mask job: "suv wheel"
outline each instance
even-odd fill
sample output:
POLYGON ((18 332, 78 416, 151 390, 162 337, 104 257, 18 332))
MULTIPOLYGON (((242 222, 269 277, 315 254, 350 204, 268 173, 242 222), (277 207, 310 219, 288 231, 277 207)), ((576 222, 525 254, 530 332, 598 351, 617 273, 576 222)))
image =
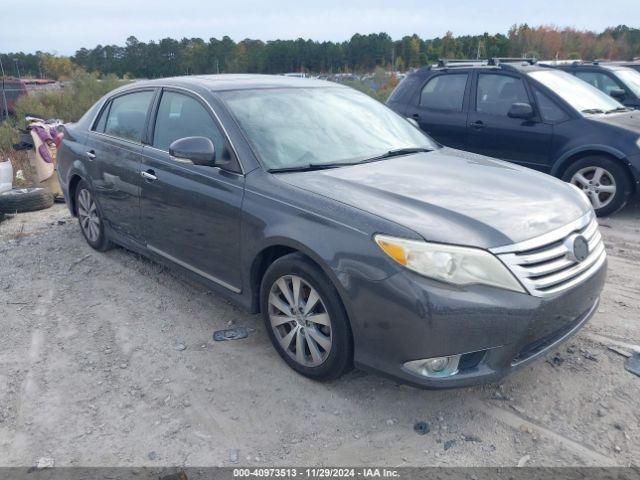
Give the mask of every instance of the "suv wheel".
POLYGON ((83 235, 90 246, 99 251, 105 251, 111 248, 112 244, 106 237, 104 230, 104 224, 102 216, 89 186, 85 181, 80 181, 76 189, 76 207, 79 224, 83 235))
POLYGON ((265 273, 261 286, 261 309, 266 328, 274 347, 288 365, 302 375, 318 380, 328 380, 337 378, 348 371, 352 364, 352 347, 350 325, 337 291, 321 269, 301 255, 291 254, 276 260, 265 273))
POLYGON ((624 168, 619 162, 605 157, 590 156, 581 159, 570 166, 563 176, 563 180, 571 183, 579 188, 586 194, 598 216, 605 216, 620 210, 627 203, 631 190, 631 183, 627 173, 624 168))

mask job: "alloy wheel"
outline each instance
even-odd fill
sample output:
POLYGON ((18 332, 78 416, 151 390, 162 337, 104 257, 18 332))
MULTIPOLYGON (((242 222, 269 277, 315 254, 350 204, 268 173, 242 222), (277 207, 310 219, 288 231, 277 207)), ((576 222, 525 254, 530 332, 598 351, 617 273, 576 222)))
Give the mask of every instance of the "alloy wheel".
POLYGON ((270 289, 268 301, 268 312, 270 323, 276 338, 283 350, 294 360, 299 364, 306 367, 315 367, 320 365, 328 358, 333 342, 331 320, 326 307, 319 294, 311 285, 302 278, 296 275, 286 275, 277 279, 270 289))
POLYGON ((90 192, 85 189, 81 189, 78 194, 78 216, 82 230, 89 241, 93 243, 98 242, 100 235, 100 220, 95 202, 90 192))
POLYGON ((605 207, 611 203, 615 196, 617 189, 616 183, 613 175, 607 170, 601 167, 592 166, 583 168, 575 172, 571 179, 571 183, 581 189, 587 196, 595 209, 600 209, 605 207))

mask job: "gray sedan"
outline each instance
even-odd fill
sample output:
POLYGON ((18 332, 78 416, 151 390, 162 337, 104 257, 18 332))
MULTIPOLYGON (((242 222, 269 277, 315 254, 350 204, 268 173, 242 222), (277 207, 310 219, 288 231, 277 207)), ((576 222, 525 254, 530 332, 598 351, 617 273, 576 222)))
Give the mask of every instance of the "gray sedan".
POLYGON ((78 217, 81 232, 93 248, 103 251, 117 244, 178 269, 253 312, 260 312, 275 349, 294 370, 313 379, 334 379, 356 365, 423 387, 452 387, 491 381, 538 357, 577 331, 595 313, 606 274, 606 255, 591 205, 579 190, 552 177, 511 164, 441 146, 383 104, 344 86, 316 80, 250 75, 220 75, 137 82, 106 95, 76 123, 66 125, 58 157, 58 172, 71 212, 78 217))

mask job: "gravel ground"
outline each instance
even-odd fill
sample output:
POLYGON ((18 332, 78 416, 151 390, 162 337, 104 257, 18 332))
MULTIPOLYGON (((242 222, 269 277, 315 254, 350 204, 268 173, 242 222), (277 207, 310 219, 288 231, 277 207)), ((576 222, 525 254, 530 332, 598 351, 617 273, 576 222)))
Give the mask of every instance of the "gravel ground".
POLYGON ((0 223, 0 466, 27 466, 52 460, 58 466, 387 465, 391 466, 628 465, 640 459, 640 379, 623 369, 624 357, 607 347, 640 344, 640 204, 600 222, 609 252, 609 277, 598 314, 579 334, 547 357, 505 379, 501 384, 450 391, 423 391, 357 371, 331 384, 314 383, 290 371, 272 348, 259 317, 244 313, 212 293, 161 266, 120 248, 101 254, 90 249, 64 206, 58 205, 44 211, 19 215, 0 223), (243 341, 212 342, 212 332, 232 325, 248 327, 251 335, 243 341), (416 421, 427 421, 431 431, 419 436, 413 428, 416 421))

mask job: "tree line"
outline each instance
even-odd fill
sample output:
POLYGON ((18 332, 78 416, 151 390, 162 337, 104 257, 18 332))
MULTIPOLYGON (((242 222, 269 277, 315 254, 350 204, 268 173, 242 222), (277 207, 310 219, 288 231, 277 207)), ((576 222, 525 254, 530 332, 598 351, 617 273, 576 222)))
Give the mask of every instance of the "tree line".
POLYGON ((69 58, 62 58, 39 52, 33 54, 9 53, 1 55, 6 74, 24 76, 64 78, 75 65, 91 72, 138 78, 153 78, 180 75, 216 73, 265 73, 306 72, 314 73, 367 72, 379 67, 403 71, 428 64, 440 58, 458 58, 523 57, 543 59, 629 59, 640 56, 640 29, 622 25, 597 32, 545 26, 533 27, 524 24, 513 26, 507 33, 455 36, 450 31, 442 37, 424 40, 416 34, 395 41, 387 33, 356 34, 345 42, 315 41, 308 39, 263 41, 248 39, 236 42, 227 36, 205 40, 200 38, 164 39, 157 41, 143 42, 132 36, 127 39, 125 45, 99 45, 91 49, 82 48, 69 58))

